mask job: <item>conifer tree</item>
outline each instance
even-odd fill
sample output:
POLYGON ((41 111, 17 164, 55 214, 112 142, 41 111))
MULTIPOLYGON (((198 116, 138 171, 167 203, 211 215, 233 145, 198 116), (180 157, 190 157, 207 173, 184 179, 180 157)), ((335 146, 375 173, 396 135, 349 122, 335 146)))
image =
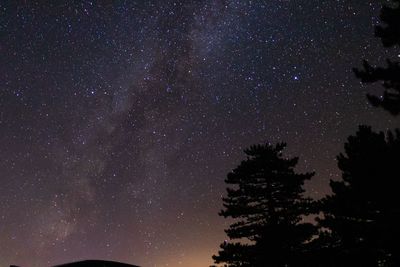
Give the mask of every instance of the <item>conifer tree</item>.
POLYGON ((219 213, 226 218, 230 217, 235 221, 226 231, 229 238, 238 241, 233 243, 227 241, 222 244, 218 255, 212 257, 217 264, 223 263, 227 266, 233 267, 240 266, 262 267, 271 266, 305 266, 299 263, 305 244, 311 237, 314 232, 314 226, 307 223, 302 223, 302 217, 306 212, 309 201, 302 196, 304 192, 303 186, 304 182, 312 177, 313 173, 298 174, 294 170, 299 158, 283 158, 282 151, 286 145, 281 143, 274 146, 269 144, 252 146, 245 151, 247 158, 227 176, 225 182, 230 186, 227 190, 227 197, 223 199, 224 209, 219 213))
MULTIPOLYGON (((364 61, 363 70, 354 69, 355 75, 365 83, 369 83, 382 82, 384 89, 382 96, 366 95, 372 105, 381 107, 394 115, 398 115, 400 112, 400 64, 399 62, 387 59, 387 67, 375 67, 371 65, 366 61, 364 61)), ((394 47, 400 48, 400 0, 391 1, 392 6, 384 6, 381 11, 380 19, 383 24, 376 27, 375 30, 375 36, 380 38, 385 48, 394 47)))
POLYGON ((337 156, 338 166, 342 173, 342 181, 331 181, 330 185, 333 193, 322 201, 323 218, 318 220, 322 229, 327 229, 321 237, 322 243, 326 253, 330 257, 324 257, 336 266, 400 266, 400 252, 398 244, 400 237, 400 197, 398 186, 398 182, 400 178, 400 131, 390 132, 386 135, 382 132, 378 133, 373 132, 370 127, 361 126, 355 136, 350 136, 345 146, 345 153, 337 156))

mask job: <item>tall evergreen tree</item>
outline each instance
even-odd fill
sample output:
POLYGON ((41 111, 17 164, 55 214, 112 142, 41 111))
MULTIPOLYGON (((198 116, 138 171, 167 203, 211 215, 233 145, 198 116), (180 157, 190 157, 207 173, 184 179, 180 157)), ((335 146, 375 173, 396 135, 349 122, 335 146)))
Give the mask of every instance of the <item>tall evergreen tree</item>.
POLYGON ((227 188, 228 196, 223 198, 224 208, 219 214, 226 218, 231 217, 235 221, 226 231, 229 238, 238 242, 234 243, 224 242, 221 246, 221 251, 213 258, 217 264, 223 263, 227 266, 233 267, 240 266, 262 267, 271 266, 307 266, 299 263, 306 242, 310 239, 314 232, 314 226, 310 224, 301 222, 309 201, 301 196, 304 192, 303 186, 304 182, 312 177, 313 173, 298 174, 294 170, 299 158, 283 158, 282 151, 286 145, 281 143, 274 146, 269 144, 252 146, 245 151, 247 158, 227 176, 226 183, 232 187, 227 188))
POLYGON ((327 229, 321 237, 323 250, 325 251, 326 259, 333 262, 333 266, 400 266, 400 252, 398 243, 400 239, 400 197, 398 186, 398 182, 400 178, 400 131, 393 133, 389 132, 386 136, 383 132, 377 133, 373 132, 370 127, 361 126, 355 136, 350 136, 345 146, 345 154, 340 154, 337 158, 339 168, 342 172, 343 181, 331 181, 330 185, 333 193, 322 201, 323 218, 318 221, 322 229, 327 229))
MULTIPOLYGON (((382 82, 385 89, 382 96, 367 95, 368 98, 371 104, 375 106, 379 106, 388 111, 394 115, 400 114, 400 62, 394 61, 387 59, 387 67, 384 68, 371 66, 367 61, 364 61, 363 70, 354 69, 356 76, 361 79, 362 82, 369 83, 382 82)), ((380 20, 384 25, 377 26, 375 29, 375 35, 381 39, 384 47, 389 47, 400 46, 400 0, 393 0, 391 6, 384 6, 381 11, 380 20)))

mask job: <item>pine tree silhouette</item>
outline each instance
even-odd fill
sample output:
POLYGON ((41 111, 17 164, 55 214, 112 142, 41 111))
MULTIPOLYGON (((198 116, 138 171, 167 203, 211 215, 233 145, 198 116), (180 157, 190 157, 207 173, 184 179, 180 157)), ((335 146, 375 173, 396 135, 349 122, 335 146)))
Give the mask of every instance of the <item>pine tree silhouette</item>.
POLYGON ((301 256, 305 248, 305 244, 311 237, 315 231, 315 227, 307 223, 301 223, 302 217, 306 212, 308 205, 308 200, 301 195, 305 192, 302 187, 304 182, 312 177, 314 173, 296 174, 294 168, 297 164, 298 158, 285 159, 282 155, 282 151, 287 144, 280 143, 275 146, 267 144, 253 146, 246 150, 247 159, 241 162, 239 166, 229 173, 225 182, 232 187, 227 189, 228 195, 223 199, 224 209, 219 213, 226 218, 231 216, 235 221, 226 231, 229 239, 239 241, 235 243, 224 242, 218 255, 212 257, 216 264, 225 263, 225 266, 249 266, 253 267, 278 266, 307 266, 300 263, 301 256))
POLYGON ((355 136, 350 136, 345 146, 345 154, 340 154, 337 158, 339 167, 342 172, 343 181, 331 181, 331 187, 333 194, 322 200, 322 209, 324 217, 319 220, 319 224, 324 230, 319 241, 326 260, 331 261, 332 266, 400 266, 399 256, 400 252, 398 244, 400 237, 400 230, 399 226, 400 218, 400 197, 397 184, 400 178, 400 131, 390 132, 386 135, 382 132, 378 133, 373 132, 370 127, 361 126, 355 136))
MULTIPOLYGON (((384 87, 384 91, 382 96, 366 95, 372 105, 381 107, 394 115, 398 115, 400 112, 400 63, 398 62, 387 59, 387 67, 385 68, 372 66, 365 60, 363 64, 363 70, 354 69, 356 76, 364 83, 369 83, 382 82, 384 87)), ((386 6, 382 8, 380 18, 385 25, 386 26, 377 26, 375 29, 375 36, 381 38, 384 47, 389 47, 400 46, 400 0, 392 0, 392 7, 386 6)))

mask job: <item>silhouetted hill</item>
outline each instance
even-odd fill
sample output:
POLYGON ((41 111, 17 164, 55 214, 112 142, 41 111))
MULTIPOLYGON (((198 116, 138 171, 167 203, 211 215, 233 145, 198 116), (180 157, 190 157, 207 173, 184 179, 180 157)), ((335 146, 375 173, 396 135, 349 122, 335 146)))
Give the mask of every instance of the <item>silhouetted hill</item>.
MULTIPOLYGON (((83 260, 85 261, 81 261, 54 266, 55 267, 140 267, 138 266, 132 265, 124 263, 116 262, 112 261, 96 260, 83 260)), ((10 267, 19 267, 17 266, 11 265, 10 267)))

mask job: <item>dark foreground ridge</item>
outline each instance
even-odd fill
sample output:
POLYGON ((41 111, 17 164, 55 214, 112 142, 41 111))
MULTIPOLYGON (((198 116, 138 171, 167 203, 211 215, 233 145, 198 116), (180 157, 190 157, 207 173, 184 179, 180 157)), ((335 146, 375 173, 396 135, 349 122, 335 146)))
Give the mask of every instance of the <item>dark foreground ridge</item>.
MULTIPOLYGON (((59 265, 53 266, 56 267, 139 267, 139 266, 123 263, 113 261, 95 260, 83 260, 85 261, 81 261, 59 265)), ((19 267, 17 266, 11 265, 10 267, 19 267)))

